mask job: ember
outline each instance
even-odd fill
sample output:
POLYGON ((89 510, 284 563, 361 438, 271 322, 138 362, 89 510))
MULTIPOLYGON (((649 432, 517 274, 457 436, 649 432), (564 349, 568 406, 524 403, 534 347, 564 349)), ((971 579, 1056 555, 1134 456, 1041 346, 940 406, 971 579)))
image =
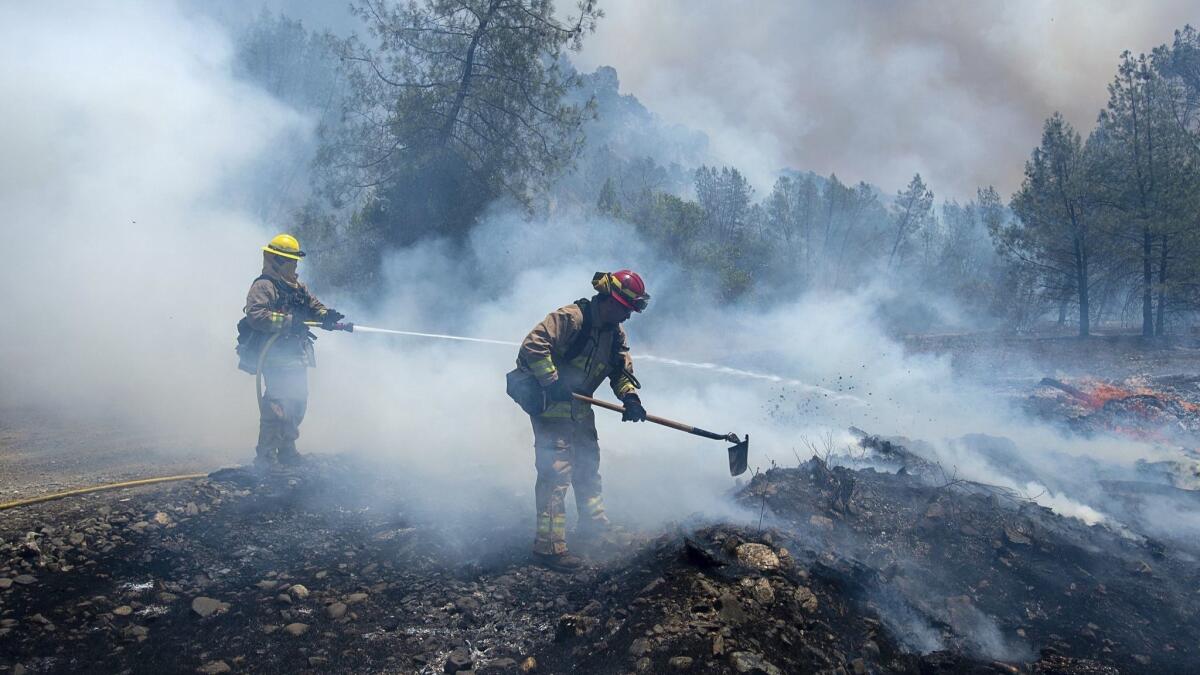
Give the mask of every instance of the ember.
POLYGON ((1029 407, 1040 416, 1055 419, 1064 419, 1070 428, 1085 435, 1106 432, 1144 441, 1177 443, 1192 447, 1200 447, 1200 406, 1171 391, 1154 389, 1144 378, 1132 378, 1121 384, 1093 379, 1083 379, 1074 385, 1054 378, 1042 378, 1038 391, 1032 395, 1029 407))

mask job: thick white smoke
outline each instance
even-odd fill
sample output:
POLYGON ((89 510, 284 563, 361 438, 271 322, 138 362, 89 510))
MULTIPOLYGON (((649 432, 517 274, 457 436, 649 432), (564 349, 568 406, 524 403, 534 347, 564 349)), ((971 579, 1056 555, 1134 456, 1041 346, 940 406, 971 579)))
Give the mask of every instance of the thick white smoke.
POLYGON ((0 6, 0 86, 5 102, 0 117, 0 276, 6 297, 6 325, 0 337, 0 369, 5 373, 1 397, 6 404, 38 404, 66 414, 100 415, 143 421, 193 447, 233 444, 252 427, 244 403, 254 401, 236 372, 222 366, 230 361, 232 326, 240 312, 249 275, 257 268, 266 224, 252 222, 226 196, 240 172, 276 134, 304 129, 310 122, 230 75, 231 44, 221 27, 161 3, 91 5, 38 3, 0 6))
MULTIPOLYGON (((0 336, 3 404, 112 419, 158 431, 162 443, 202 456, 251 458, 257 419, 252 380, 234 368, 233 337, 247 287, 259 271, 261 243, 288 222, 255 222, 230 195, 276 136, 310 130, 312 121, 231 76, 230 37, 216 25, 157 3, 98 7, 71 6, 71 23, 43 5, 0 7, 0 88, 7 102, 0 118, 0 241, 8 323, 0 336)), ((568 212, 535 223, 502 209, 485 217, 465 251, 431 241, 388 257, 384 297, 329 296, 301 264, 301 275, 325 301, 363 324, 518 341, 547 312, 588 294, 592 272, 630 266, 645 274, 654 297, 650 310, 627 323, 635 352, 772 373, 858 398, 829 398, 814 389, 645 362, 638 364, 648 410, 720 432, 752 433, 752 465, 762 468, 808 458, 804 438, 843 437, 847 426, 928 440, 946 468, 963 477, 1025 490, 1029 483, 953 440, 971 432, 1011 438, 1041 473, 1055 473, 1053 451, 1094 455, 1123 467, 1149 451, 1133 444, 1069 441, 1013 412, 990 392, 956 380, 946 359, 908 355, 885 331, 874 310, 889 297, 875 288, 849 295, 804 297, 772 308, 719 306, 681 291, 676 263, 660 259, 627 225, 568 212)), ((361 452, 469 491, 478 480, 529 495, 533 476, 532 436, 527 419, 503 393, 504 374, 513 364, 516 349, 376 335, 322 333, 301 450, 361 452)), ((659 521, 691 514, 731 515, 722 496, 731 485, 722 444, 647 425, 623 424, 611 413, 598 412, 604 471, 612 512, 631 521, 659 521)), ((1105 509, 1078 495, 1046 492, 1038 498, 1060 511, 1095 521, 1105 509)))

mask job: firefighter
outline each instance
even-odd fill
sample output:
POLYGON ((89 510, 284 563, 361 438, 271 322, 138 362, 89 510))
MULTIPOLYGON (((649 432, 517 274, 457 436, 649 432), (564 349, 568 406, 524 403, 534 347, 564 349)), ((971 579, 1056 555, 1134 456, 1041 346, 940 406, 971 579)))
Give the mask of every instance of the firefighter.
POLYGON ((296 448, 300 425, 305 415, 308 395, 307 369, 315 366, 314 339, 305 321, 318 321, 325 330, 331 330, 345 315, 326 307, 314 297, 297 277, 297 264, 305 255, 296 238, 288 234, 278 234, 263 249, 263 272, 251 285, 244 308, 247 343, 254 346, 249 351, 252 360, 261 365, 261 373, 265 382, 265 391, 260 402, 260 427, 254 465, 262 469, 297 465, 302 459, 296 448))
POLYGON ((592 407, 572 398, 572 393, 591 395, 607 377, 614 394, 624 403, 623 421, 644 421, 647 415, 636 392, 640 385, 634 376, 626 336, 621 324, 635 312, 643 312, 650 297, 640 276, 628 269, 610 273, 597 273, 592 280, 596 294, 554 311, 532 329, 522 343, 513 375, 525 374, 535 405, 521 404, 531 418, 535 438, 536 498, 537 521, 533 551, 536 561, 550 568, 569 571, 581 567, 582 560, 568 552, 565 534, 565 498, 568 487, 573 487, 579 518, 579 534, 585 539, 608 532, 610 526, 602 499, 598 437, 592 407))

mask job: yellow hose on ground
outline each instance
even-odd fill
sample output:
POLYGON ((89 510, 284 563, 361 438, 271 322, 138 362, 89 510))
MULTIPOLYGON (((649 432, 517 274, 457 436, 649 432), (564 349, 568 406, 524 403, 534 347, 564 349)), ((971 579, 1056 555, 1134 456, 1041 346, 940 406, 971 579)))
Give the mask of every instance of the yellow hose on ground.
POLYGON ((171 476, 133 480, 75 489, 57 493, 24 499, 0 503, 0 511, 23 506, 60 499, 66 497, 102 491, 126 488, 168 482, 197 479, 207 477, 204 473, 171 476))
MULTIPOLYGON (((23 506, 55 500, 71 496, 96 492, 168 482, 204 478, 208 474, 200 473, 135 480, 76 489, 26 499, 0 503, 0 511, 23 506)), ((260 407, 263 398, 262 373, 262 367, 268 352, 276 340, 280 337, 280 333, 275 333, 268 340, 260 353, 256 370, 256 392, 260 407)))

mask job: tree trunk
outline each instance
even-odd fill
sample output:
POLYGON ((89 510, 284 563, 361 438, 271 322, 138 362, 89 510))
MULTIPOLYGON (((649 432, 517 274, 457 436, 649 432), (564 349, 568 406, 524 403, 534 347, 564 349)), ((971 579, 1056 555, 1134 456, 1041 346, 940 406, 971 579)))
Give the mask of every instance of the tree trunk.
POLYGON ((1060 299, 1059 309, 1057 325, 1061 326, 1065 325, 1066 319, 1068 301, 1065 296, 1060 299))
POLYGON ((1159 266, 1158 291, 1156 323, 1155 329, 1156 335, 1161 336, 1165 334, 1165 315, 1166 295, 1165 291, 1167 278, 1168 250, 1168 240, 1166 235, 1163 235, 1161 242, 1161 252, 1159 266))
POLYGON ((463 105, 472 85, 473 72, 475 67, 475 53, 479 43, 486 33, 488 25, 500 5, 500 0, 493 0, 489 5, 487 12, 480 20, 473 34, 465 56, 459 85, 455 99, 439 134, 439 145, 444 147, 450 142, 463 105))
POLYGON ((1152 258, 1152 236, 1149 227, 1146 223, 1143 227, 1142 262, 1143 271, 1142 278, 1143 287, 1142 310, 1143 319, 1142 326, 1142 336, 1154 336, 1153 296, 1152 291, 1153 281, 1152 258))
POLYGON ((1088 263, 1087 252, 1082 242, 1076 239, 1075 243, 1076 271, 1076 283, 1078 291, 1079 313, 1079 337, 1088 337, 1090 333, 1090 318, 1088 272, 1088 263))

